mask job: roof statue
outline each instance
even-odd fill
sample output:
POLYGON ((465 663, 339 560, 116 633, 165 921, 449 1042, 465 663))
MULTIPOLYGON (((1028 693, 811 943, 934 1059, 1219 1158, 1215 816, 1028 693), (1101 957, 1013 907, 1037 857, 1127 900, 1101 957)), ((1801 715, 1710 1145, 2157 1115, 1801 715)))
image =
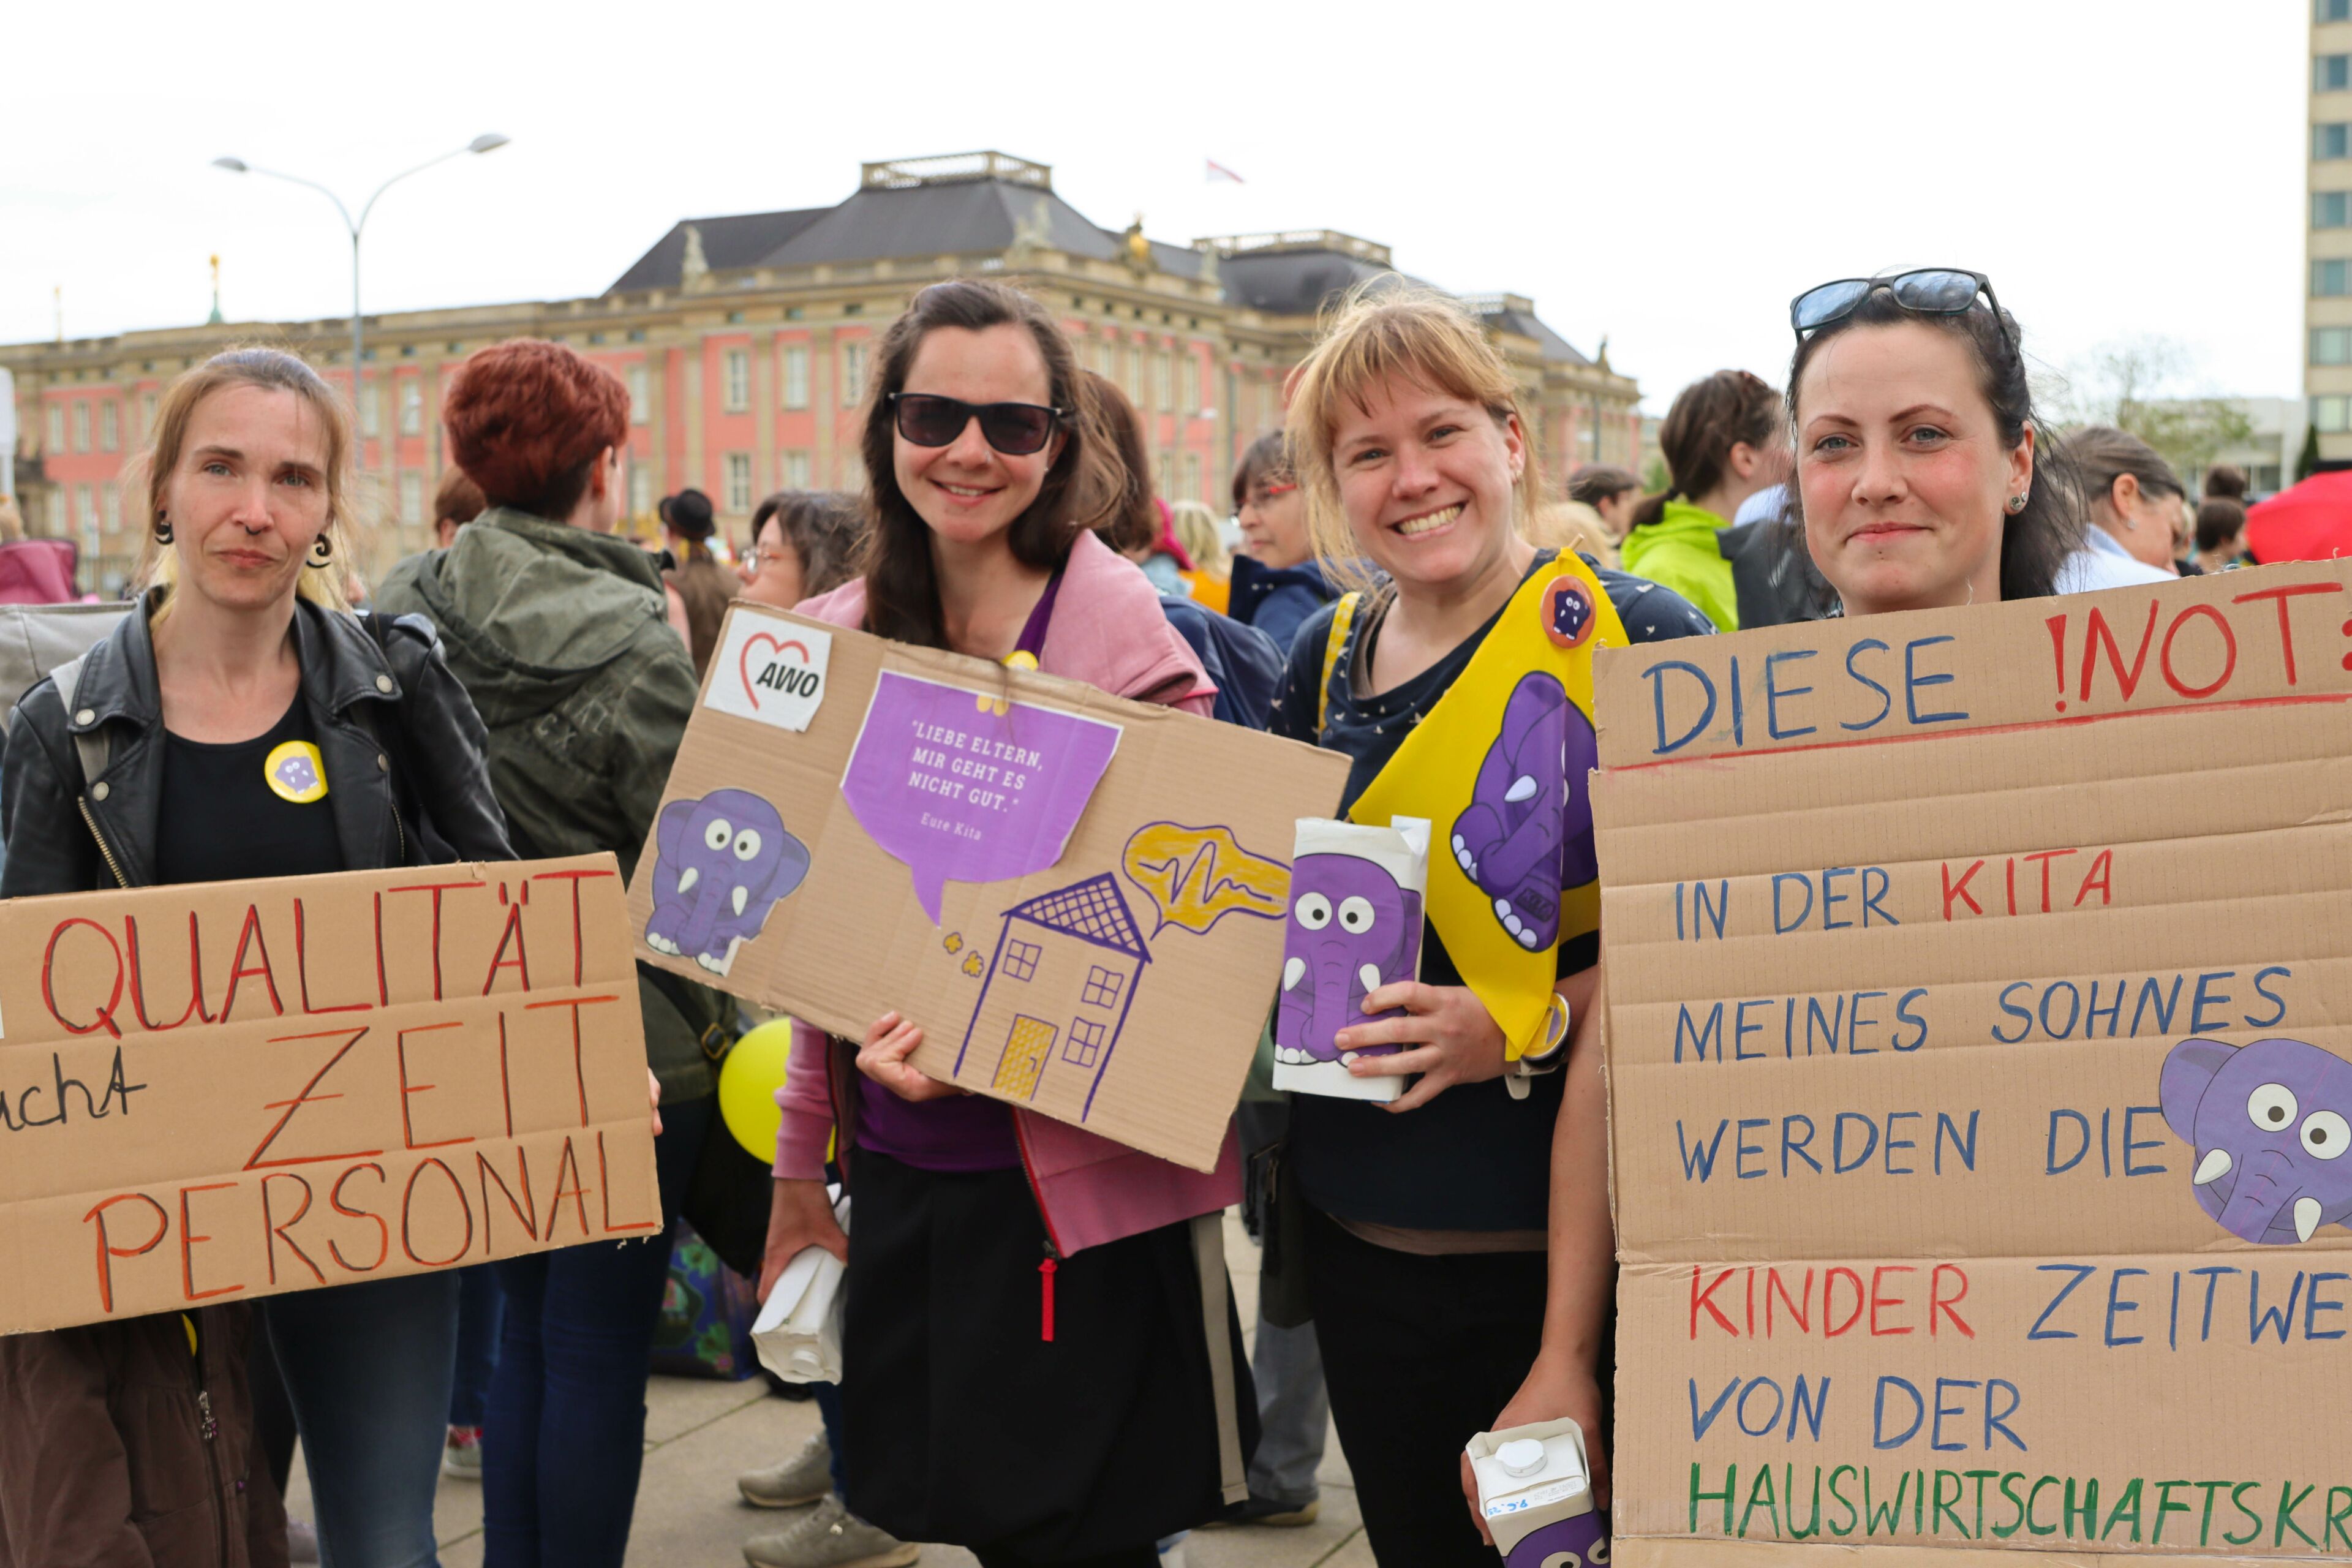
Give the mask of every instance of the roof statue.
POLYGON ((1004 266, 1013 270, 1027 270, 1034 266, 1040 254, 1052 247, 1052 228, 1051 213, 1046 196, 1040 195, 1032 199, 1025 213, 1015 220, 1012 242, 1004 255, 1004 266))
POLYGON ((1139 212, 1134 220, 1123 234, 1121 244, 1122 258, 1130 268, 1139 274, 1148 273, 1155 269, 1150 245, 1144 233, 1142 215, 1139 212))
POLYGON ((705 285, 709 272, 699 227, 689 223, 684 229, 685 249, 680 266, 681 286, 688 290, 693 290, 705 285))

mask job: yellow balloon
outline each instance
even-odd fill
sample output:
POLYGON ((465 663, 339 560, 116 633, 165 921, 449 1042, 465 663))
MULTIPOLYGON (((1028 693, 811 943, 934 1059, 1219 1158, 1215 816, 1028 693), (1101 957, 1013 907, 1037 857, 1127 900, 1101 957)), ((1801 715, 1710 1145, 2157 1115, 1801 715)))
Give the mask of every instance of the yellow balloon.
POLYGON ((780 1018, 758 1026, 743 1036, 728 1054, 721 1067, 718 1092, 719 1110, 729 1131, 754 1158, 772 1164, 782 1115, 774 1097, 784 1083, 791 1044, 791 1020, 780 1018))

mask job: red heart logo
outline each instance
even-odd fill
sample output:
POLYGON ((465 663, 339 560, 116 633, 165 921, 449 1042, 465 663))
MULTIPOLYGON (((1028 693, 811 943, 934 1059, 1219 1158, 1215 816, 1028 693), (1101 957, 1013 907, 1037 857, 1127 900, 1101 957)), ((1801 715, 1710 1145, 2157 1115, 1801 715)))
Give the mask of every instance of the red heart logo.
POLYGON ((764 643, 780 654, 788 649, 797 652, 801 662, 806 664, 810 658, 809 651, 804 645, 796 640, 781 639, 764 632, 755 632, 745 638, 739 658, 739 673, 748 700, 756 710, 761 704, 749 668, 749 662, 754 645, 764 643))

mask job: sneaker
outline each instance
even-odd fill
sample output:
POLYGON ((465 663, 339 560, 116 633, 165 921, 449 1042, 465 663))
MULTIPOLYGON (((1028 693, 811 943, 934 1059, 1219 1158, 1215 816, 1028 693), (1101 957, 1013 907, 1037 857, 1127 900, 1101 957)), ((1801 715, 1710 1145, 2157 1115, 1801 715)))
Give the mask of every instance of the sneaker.
POLYGON ((319 1543, 315 1527, 310 1521, 289 1518, 287 1524, 287 1534, 289 1563, 299 1564, 315 1564, 320 1561, 319 1543))
POLYGON ((901 1542, 849 1513, 838 1495, 828 1492, 813 1510, 782 1532, 753 1538, 741 1549, 750 1568, 902 1568, 918 1561, 920 1546, 901 1542))
POLYGON ((483 1469, 482 1429, 479 1426, 453 1426, 448 1428, 441 1467, 444 1476, 460 1479, 481 1480, 483 1469))
POLYGON ((1302 1502, 1292 1502, 1270 1498, 1253 1492, 1244 1502, 1229 1508, 1223 1514, 1206 1521, 1201 1528, 1216 1528, 1239 1525, 1259 1525, 1276 1527, 1301 1527, 1313 1523, 1319 1514, 1319 1499, 1310 1498, 1302 1502))
POLYGON ((832 1488, 830 1446, 822 1427, 811 1436, 797 1455, 774 1467, 739 1475, 738 1485, 744 1500, 755 1507, 779 1509, 801 1506, 824 1498, 832 1488))

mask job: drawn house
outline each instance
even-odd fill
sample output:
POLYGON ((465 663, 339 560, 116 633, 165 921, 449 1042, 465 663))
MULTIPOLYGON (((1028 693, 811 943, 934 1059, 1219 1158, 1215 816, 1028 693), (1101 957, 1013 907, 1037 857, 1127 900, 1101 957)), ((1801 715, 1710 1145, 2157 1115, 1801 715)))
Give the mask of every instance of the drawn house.
POLYGON ((958 1079, 986 1082, 999 1096, 1031 1104, 1045 1097, 1063 1114, 1083 1121, 1112 1054, 1150 954, 1115 879, 1108 873, 1035 896, 1007 910, 956 1064, 958 1079))

